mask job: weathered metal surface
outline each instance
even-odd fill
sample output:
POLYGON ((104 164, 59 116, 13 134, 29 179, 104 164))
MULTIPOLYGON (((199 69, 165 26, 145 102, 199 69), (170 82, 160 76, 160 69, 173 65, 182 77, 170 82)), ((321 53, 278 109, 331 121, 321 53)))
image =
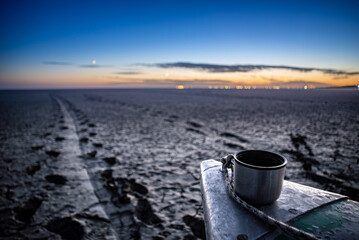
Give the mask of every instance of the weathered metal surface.
MULTIPOLYGON (((250 239, 257 239, 273 229, 251 214, 241 207, 228 195, 226 191, 224 179, 221 172, 221 163, 214 160, 209 160, 201 162, 201 183, 207 239, 236 239, 240 235, 245 235, 250 239)), ((347 198, 344 196, 324 191, 284 180, 282 192, 278 200, 272 204, 263 206, 258 206, 258 208, 267 214, 281 221, 286 222, 312 209, 337 200, 347 198)))
MULTIPOLYGON (((341 201, 337 201, 328 205, 323 206, 293 220, 290 224, 300 229, 313 234, 322 239, 349 240, 355 240, 359 239, 359 203, 346 199, 341 201)), ((295 239, 279 231, 274 231, 259 239, 264 240, 269 240, 273 239, 278 240, 295 240, 295 239)))

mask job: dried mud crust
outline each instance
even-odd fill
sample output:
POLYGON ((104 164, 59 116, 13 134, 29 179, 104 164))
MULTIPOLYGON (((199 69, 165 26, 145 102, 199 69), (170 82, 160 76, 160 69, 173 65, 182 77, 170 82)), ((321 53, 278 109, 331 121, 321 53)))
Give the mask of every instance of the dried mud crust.
MULTIPOLYGON (((148 173, 148 178, 144 181, 144 171, 137 173, 141 160, 134 161, 128 160, 121 154, 116 153, 103 136, 110 133, 111 129, 104 129, 99 123, 90 121, 88 116, 73 103, 65 98, 60 98, 65 104, 72 116, 76 126, 82 151, 84 153, 82 157, 87 167, 90 178, 95 188, 96 194, 110 219, 112 225, 120 239, 127 239, 141 238, 148 239, 152 238, 157 239, 180 239, 184 236, 192 238, 205 238, 203 220, 199 212, 201 208, 201 196, 198 188, 195 194, 198 195, 189 197, 194 184, 199 188, 199 176, 194 177, 194 173, 186 171, 189 179, 185 182, 178 183, 177 181, 173 182, 177 175, 174 175, 171 182, 160 180, 161 176, 166 173, 157 170, 148 173), (189 216, 203 224, 191 225, 191 221, 184 221, 183 216, 189 216), (151 179, 156 181, 156 188, 152 188, 151 179), (188 195, 184 197, 185 188, 188 188, 188 195), (176 192, 176 195, 171 196, 172 192, 176 192), (187 184, 190 180, 191 184, 187 184), (171 187, 172 184, 176 186, 171 187)), ((167 171, 167 175, 171 172, 167 171)))
POLYGON ((4 110, 7 116, 4 120, 11 120, 2 125, 0 135, 2 140, 0 151, 2 161, 0 167, 1 174, 0 189, 1 193, 0 202, 0 239, 56 239, 115 238, 115 234, 108 218, 104 212, 90 182, 82 161, 78 156, 81 152, 79 146, 74 144, 75 133, 57 101, 46 93, 38 93, 34 95, 26 93, 24 95, 10 96, 4 99, 8 105, 4 110))
POLYGON ((83 91, 30 92, 1 94, 0 108, 5 114, 0 115, 0 172, 0 218, 0 237, 5 239, 22 238, 60 239, 69 237, 68 232, 74 232, 74 239, 88 238, 93 239, 188 239, 205 238, 199 181, 200 176, 199 161, 211 158, 218 159, 226 154, 248 149, 263 149, 283 153, 288 159, 286 178, 293 181, 345 194, 358 200, 359 163, 358 156, 359 123, 358 112, 353 105, 355 101, 345 98, 330 98, 323 93, 310 96, 283 92, 283 96, 264 93, 207 91, 202 90, 186 91, 156 90, 112 90, 83 91), (309 107, 315 107, 316 111, 306 111, 309 107), (342 114, 331 116, 334 110, 342 114))
MULTIPOLYGON (((289 90, 276 95, 273 91, 231 91, 189 90, 184 92, 167 90, 120 90, 116 92, 109 91, 105 94, 98 92, 88 92, 76 99, 82 102, 81 107, 91 114, 89 104, 94 108, 101 105, 103 115, 92 116, 117 133, 112 135, 112 142, 121 142, 112 149, 120 150, 120 145, 125 145, 118 139, 121 135, 132 144, 146 153, 159 155, 158 159, 161 159, 161 154, 173 160, 172 162, 191 162, 195 159, 219 158, 225 154, 247 149, 263 149, 283 153, 288 159, 286 179, 327 190, 347 195, 354 200, 359 200, 359 150, 359 116, 357 107, 358 99, 355 92, 350 92, 351 96, 342 97, 347 94, 339 91, 327 91, 305 92, 289 90), (160 145, 165 151, 156 152, 160 145), (332 115, 333 111, 341 113, 332 115)), ((156 160, 155 156, 147 155, 146 159, 156 160)))

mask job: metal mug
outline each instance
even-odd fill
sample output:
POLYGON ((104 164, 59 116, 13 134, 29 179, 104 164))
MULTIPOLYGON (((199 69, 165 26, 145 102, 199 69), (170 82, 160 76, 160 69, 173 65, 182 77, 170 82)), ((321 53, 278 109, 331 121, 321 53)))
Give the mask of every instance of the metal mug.
POLYGON ((287 159, 283 156, 279 154, 267 151, 257 150, 245 150, 233 155, 234 161, 233 179, 234 183, 233 183, 236 194, 248 202, 254 204, 261 205, 270 204, 279 198, 281 192, 287 163, 287 159))

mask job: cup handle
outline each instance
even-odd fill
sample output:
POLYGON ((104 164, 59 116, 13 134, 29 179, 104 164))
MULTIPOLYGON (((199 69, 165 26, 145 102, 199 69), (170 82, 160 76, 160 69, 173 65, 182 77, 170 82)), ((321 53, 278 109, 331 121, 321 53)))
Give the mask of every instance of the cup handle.
POLYGON ((231 176, 229 180, 229 183, 232 187, 234 190, 234 186, 233 179, 234 181, 233 172, 234 174, 233 168, 235 156, 234 154, 231 154, 227 155, 221 159, 222 164, 222 168, 221 172, 228 178, 228 173, 227 168, 230 168, 231 170, 231 176))
POLYGON ((223 163, 222 167, 222 171, 228 169, 226 168, 231 168, 233 171, 232 166, 233 168, 233 164, 232 160, 234 159, 234 155, 232 154, 228 154, 230 155, 227 155, 221 159, 222 165, 223 163))

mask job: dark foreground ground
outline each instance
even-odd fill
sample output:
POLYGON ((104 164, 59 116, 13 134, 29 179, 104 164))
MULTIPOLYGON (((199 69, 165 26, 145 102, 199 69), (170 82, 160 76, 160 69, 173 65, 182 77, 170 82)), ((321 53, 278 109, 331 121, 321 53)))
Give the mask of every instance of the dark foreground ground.
POLYGON ((246 149, 261 149, 283 153, 288 159, 286 179, 350 196, 359 201, 359 90, 249 90, 243 91, 223 90, 89 90, 47 91, 1 91, 0 97, 0 238, 9 239, 23 238, 36 239, 80 239, 84 237, 88 239, 189 239, 204 238, 203 214, 201 204, 199 164, 203 160, 211 158, 218 159, 224 155, 246 149))

